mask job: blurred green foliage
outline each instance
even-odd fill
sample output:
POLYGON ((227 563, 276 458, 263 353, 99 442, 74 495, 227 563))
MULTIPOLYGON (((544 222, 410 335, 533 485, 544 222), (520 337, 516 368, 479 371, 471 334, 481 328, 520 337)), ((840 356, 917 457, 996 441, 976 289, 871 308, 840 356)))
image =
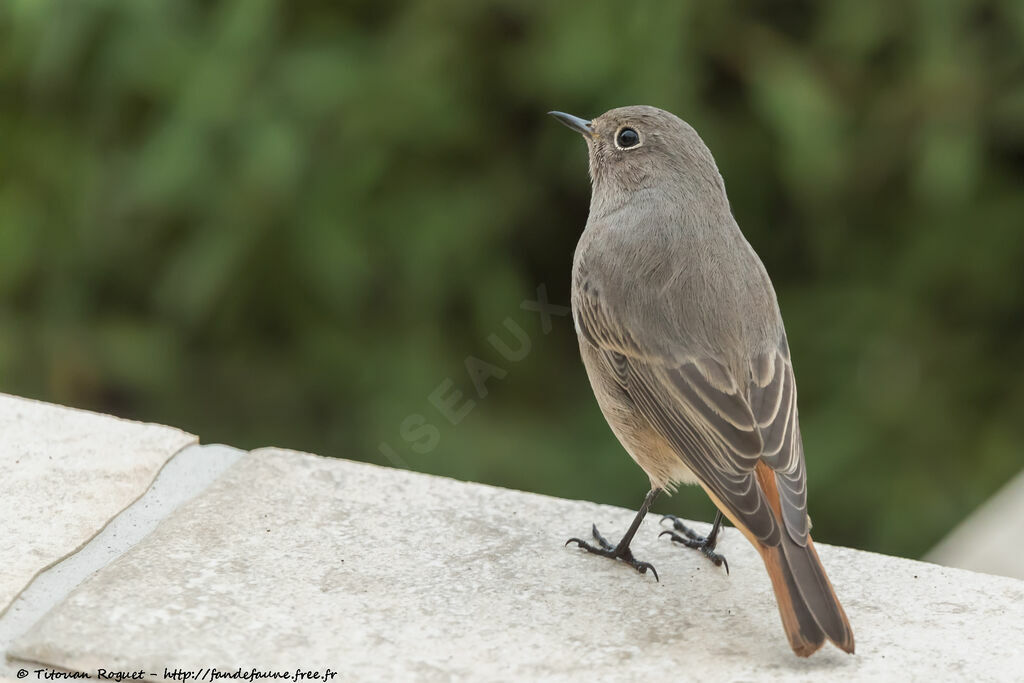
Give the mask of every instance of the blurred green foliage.
MULTIPOLYGON (((583 373, 570 320, 555 316, 550 334, 522 303, 544 284, 553 304, 567 304, 572 251, 586 217, 589 190, 583 142, 543 115, 552 108, 592 117, 613 106, 645 102, 675 111, 700 130, 719 161, 738 220, 775 279, 796 364, 816 534, 824 540, 905 555, 921 554, 1024 464, 1024 4, 1018 1, 570 3, 508 1, 350 2, 131 0, 9 0, 0 4, 0 388, 8 392, 174 425, 241 447, 274 444, 560 495, 638 506, 648 486, 603 422, 583 373), (446 381, 477 403, 457 426, 448 422, 427 397, 446 381), (504 319, 520 324, 532 343, 523 361, 506 362, 487 340, 493 333, 515 346, 504 319), (463 363, 470 355, 502 368, 480 399, 463 363)), ((660 503, 660 509, 709 519, 713 509, 701 491, 690 489, 660 503)))

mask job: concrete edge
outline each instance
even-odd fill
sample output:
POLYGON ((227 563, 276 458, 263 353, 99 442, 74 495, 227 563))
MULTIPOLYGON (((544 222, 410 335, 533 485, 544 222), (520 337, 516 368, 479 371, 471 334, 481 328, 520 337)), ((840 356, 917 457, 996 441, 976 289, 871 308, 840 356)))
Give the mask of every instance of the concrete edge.
POLYGON ((200 494, 245 455, 245 451, 222 445, 200 445, 196 442, 181 449, 172 455, 157 472, 144 492, 112 518, 88 540, 73 551, 39 571, 0 614, 0 678, 14 673, 16 660, 8 660, 6 653, 11 643, 27 631, 48 612, 63 601, 81 582, 118 558, 136 545, 177 509, 200 494))
POLYGON ((7 398, 50 408, 55 408, 109 419, 133 424, 159 427, 174 431, 192 438, 194 445, 199 443, 199 437, 180 428, 156 422, 137 420, 77 407, 30 398, 17 395, 0 392, 0 398, 7 398))

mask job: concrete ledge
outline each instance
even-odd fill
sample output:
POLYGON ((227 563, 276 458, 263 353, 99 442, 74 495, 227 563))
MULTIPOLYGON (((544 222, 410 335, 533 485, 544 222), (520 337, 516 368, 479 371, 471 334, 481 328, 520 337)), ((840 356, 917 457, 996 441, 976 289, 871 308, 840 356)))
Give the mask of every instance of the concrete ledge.
POLYGON ((160 469, 177 451, 197 441, 196 437, 171 427, 140 423, 0 394, 0 573, 0 615, 37 574, 83 546, 117 514, 146 491, 160 469))
POLYGON ((766 574, 756 554, 735 530, 727 529, 720 547, 733 569, 730 577, 697 554, 656 538, 657 519, 652 516, 637 535, 634 552, 659 568, 661 584, 620 564, 561 546, 570 535, 585 535, 594 521, 611 537, 617 537, 632 519, 632 511, 514 491, 281 450, 263 449, 242 457, 208 489, 174 512, 138 545, 89 579, 13 644, 9 655, 71 670, 215 667, 221 670, 333 668, 342 680, 509 680, 657 680, 687 678, 717 680, 1015 680, 1024 667, 1024 582, 819 544, 819 550, 855 627, 858 655, 850 657, 830 647, 806 661, 794 657, 786 645, 766 574))
POLYGON ((85 579, 136 545, 177 508, 203 490, 242 455, 243 451, 218 445, 206 446, 193 445, 180 451, 161 470, 150 488, 137 500, 115 517, 80 550, 39 574, 0 617, 0 683, 7 668, 4 655, 13 639, 23 634, 47 612, 57 605, 85 579))

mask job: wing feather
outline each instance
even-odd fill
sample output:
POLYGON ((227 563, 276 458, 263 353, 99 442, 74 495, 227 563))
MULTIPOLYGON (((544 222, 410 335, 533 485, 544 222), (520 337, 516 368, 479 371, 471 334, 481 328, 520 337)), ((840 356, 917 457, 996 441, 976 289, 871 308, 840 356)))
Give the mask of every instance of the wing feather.
POLYGON ((678 457, 719 500, 762 542, 773 547, 779 543, 780 526, 756 480, 754 469, 761 460, 776 473, 784 526, 795 542, 805 546, 809 529, 806 507, 806 475, 796 407, 796 390, 787 341, 783 333, 776 349, 751 360, 748 377, 735 378, 722 360, 708 356, 687 356, 681 349, 678 357, 668 358, 652 349, 646 349, 624 328, 618 325, 593 288, 585 286, 574 300, 574 314, 578 332, 587 342, 600 349, 611 373, 649 423, 671 444, 678 457))

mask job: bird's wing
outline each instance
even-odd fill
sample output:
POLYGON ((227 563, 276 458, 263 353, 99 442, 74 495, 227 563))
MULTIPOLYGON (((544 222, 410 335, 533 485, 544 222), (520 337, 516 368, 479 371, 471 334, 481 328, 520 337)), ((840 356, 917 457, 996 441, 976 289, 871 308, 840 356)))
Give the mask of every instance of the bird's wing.
POLYGON ((745 399, 757 421, 762 440, 761 458, 775 473, 783 519, 791 537, 801 546, 805 545, 810 526, 807 508, 806 471, 798 417, 796 384, 786 337, 784 333, 776 349, 755 359, 752 365, 751 378, 746 388, 745 399))
POLYGON ((806 509, 805 469, 796 408, 796 387, 784 333, 776 349, 751 361, 750 376, 737 380, 722 361, 708 356, 698 357, 682 352, 670 358, 653 350, 620 325, 596 295, 585 293, 575 299, 576 324, 582 337, 602 351, 610 371, 653 427, 672 444, 675 453, 710 491, 763 543, 772 546, 779 544, 779 521, 771 510, 754 472, 758 462, 763 462, 775 471, 784 525, 795 542, 805 546, 809 527, 806 509))

